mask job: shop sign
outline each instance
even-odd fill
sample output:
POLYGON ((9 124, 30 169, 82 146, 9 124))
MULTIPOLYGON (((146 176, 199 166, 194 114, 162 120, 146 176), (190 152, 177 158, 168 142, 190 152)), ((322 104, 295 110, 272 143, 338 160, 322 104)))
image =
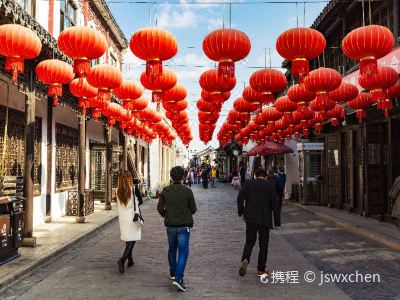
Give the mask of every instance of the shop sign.
POLYGON ((297 150, 300 151, 319 151, 324 150, 324 143, 298 143, 297 146, 297 150))

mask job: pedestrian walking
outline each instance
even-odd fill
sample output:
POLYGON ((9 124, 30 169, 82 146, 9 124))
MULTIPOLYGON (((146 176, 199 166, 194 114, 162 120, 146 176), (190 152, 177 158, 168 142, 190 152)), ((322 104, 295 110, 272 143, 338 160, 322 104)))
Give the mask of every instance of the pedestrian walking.
POLYGON ((237 197, 238 210, 238 214, 246 223, 246 242, 244 248, 239 271, 240 276, 245 276, 248 264, 249 264, 252 250, 256 242, 258 233, 260 251, 259 249, 257 272, 257 276, 262 276, 269 273, 266 269, 267 256, 268 252, 269 235, 269 231, 273 226, 280 227, 280 216, 278 212, 278 203, 276 189, 271 183, 266 181, 267 174, 265 170, 261 168, 255 171, 255 179, 247 181, 237 197))
POLYGON ((235 170, 232 175, 233 177, 232 176, 232 181, 231 183, 234 189, 236 189, 240 188, 240 177, 239 177, 237 172, 235 170))
POLYGON ((159 213, 164 218, 167 229, 167 234, 169 247, 168 254, 168 258, 170 270, 170 279, 173 280, 172 284, 180 291, 186 291, 186 287, 184 283, 184 274, 189 252, 189 246, 190 232, 194 222, 192 216, 197 210, 194 196, 192 190, 183 185, 182 182, 184 175, 184 169, 181 167, 175 167, 171 169, 170 174, 173 184, 164 188, 161 193, 157 207, 159 213), (177 250, 178 252, 178 260, 177 257, 177 250))
POLYGON ((239 171, 240 179, 240 183, 241 187, 243 187, 246 179, 246 170, 243 164, 243 161, 242 163, 239 171))
POLYGON ((201 175, 202 180, 203 188, 206 189, 208 188, 209 174, 208 170, 205 166, 202 170, 201 175))
POLYGON ((117 262, 120 273, 124 273, 126 260, 128 260, 127 266, 130 267, 134 265, 132 254, 133 248, 137 240, 141 240, 141 227, 143 223, 143 219, 140 212, 138 199, 136 198, 131 174, 127 171, 123 171, 118 177, 117 197, 119 222, 120 228, 120 236, 121 240, 126 242, 126 246, 123 255, 117 262))
POLYGON ((194 181, 194 169, 189 169, 189 171, 187 175, 187 178, 186 178, 188 186, 191 187, 191 186, 194 181))
POLYGON ((197 184, 201 184, 201 178, 202 172, 200 168, 197 168, 197 184))
POLYGON ((211 170, 211 185, 212 187, 216 187, 217 175, 217 171, 215 166, 213 166, 211 170))
POLYGON ((286 174, 284 173, 284 169, 281 165, 278 169, 277 182, 278 194, 279 206, 281 211, 282 205, 284 192, 286 181, 286 174))

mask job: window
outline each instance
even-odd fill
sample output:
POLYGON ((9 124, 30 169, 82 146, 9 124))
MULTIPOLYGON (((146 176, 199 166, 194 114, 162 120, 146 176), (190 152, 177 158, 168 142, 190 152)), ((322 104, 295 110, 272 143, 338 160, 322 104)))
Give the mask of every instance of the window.
POLYGON ((35 12, 36 4, 36 0, 16 0, 17 3, 29 14, 34 18, 35 18, 35 12))
POLYGON ((76 187, 78 178, 78 130, 61 124, 56 124, 56 191, 58 192, 76 187))
POLYGON ((77 9, 74 3, 70 0, 60 0, 60 31, 64 30, 66 28, 76 25, 76 15, 77 9))
MULTIPOLYGON (((5 165, 4 171, 6 176, 24 176, 25 142, 25 123, 20 121, 25 117, 25 113, 10 109, 9 108, 6 155, 4 163, 5 165)), ((35 196, 40 194, 41 175, 41 144, 42 122, 41 118, 36 118, 35 123, 34 155, 33 168, 33 172, 34 194, 35 196)), ((0 105, 0 152, 3 149, 6 108, 0 105)))

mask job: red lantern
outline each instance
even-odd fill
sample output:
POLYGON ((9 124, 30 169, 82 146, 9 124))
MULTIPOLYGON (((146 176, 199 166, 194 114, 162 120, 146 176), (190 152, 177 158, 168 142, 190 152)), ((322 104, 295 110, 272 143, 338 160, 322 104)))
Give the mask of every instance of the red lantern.
POLYGON ((315 115, 314 111, 311 108, 307 107, 302 107, 293 113, 294 118, 300 121, 299 128, 302 128, 304 136, 307 137, 309 133, 308 126, 308 121, 313 119, 315 115))
POLYGON ((218 113, 221 111, 222 105, 218 103, 213 103, 204 101, 203 99, 199 99, 196 105, 199 110, 199 111, 212 113, 216 112, 218 113))
MULTIPOLYGON (((200 123, 207 123, 214 124, 218 121, 219 117, 219 115, 218 113, 212 114, 200 111, 198 113, 198 118, 200 123)), ((172 119, 168 117, 169 116, 166 116, 170 119, 172 119)))
POLYGON ((104 104, 103 100, 98 97, 95 97, 90 99, 89 105, 88 107, 92 108, 92 115, 94 119, 94 120, 98 120, 101 116, 102 111, 104 107, 105 102, 104 104))
POLYGON ((366 109, 368 109, 373 103, 372 96, 368 93, 361 93, 354 99, 347 102, 348 106, 356 110, 356 116, 360 122, 358 123, 362 123, 364 117, 365 119, 366 115, 366 109))
POLYGON ((139 83, 135 81, 131 80, 127 81, 123 81, 121 85, 117 88, 114 91, 115 96, 122 100, 123 100, 124 104, 128 102, 138 98, 142 96, 143 92, 143 89, 139 83))
POLYGON ((316 95, 315 93, 308 90, 304 84, 304 83, 300 84, 296 84, 290 87, 287 94, 291 101, 297 102, 299 107, 305 107, 308 103, 314 99, 316 95))
POLYGON ((91 98, 92 98, 96 97, 98 93, 98 89, 93 87, 87 82, 86 78, 77 78, 72 81, 69 85, 69 89, 70 91, 74 96, 79 98, 78 100, 79 106, 82 110, 82 113, 85 114, 86 112, 86 108, 90 106, 89 102, 91 98))
POLYGON ((237 99, 236 99, 233 104, 234 109, 239 112, 248 114, 257 110, 258 108, 258 106, 247 101, 242 97, 241 97, 237 99))
POLYGON ((297 107, 298 109, 298 104, 295 102, 291 101, 289 97, 287 96, 283 96, 279 98, 278 98, 275 103, 275 107, 276 109, 284 114, 282 119, 284 123, 288 126, 292 123, 293 118, 292 117, 292 112, 296 111, 297 107))
POLYGON ((6 24, 0 26, 0 55, 6 56, 5 71, 10 72, 12 76, 11 78, 12 82, 17 83, 18 74, 24 72, 24 60, 36 58, 40 53, 42 45, 40 39, 32 30, 17 24, 6 24))
POLYGON ((229 92, 235 87, 236 83, 236 79, 233 77, 226 78, 220 77, 218 75, 218 71, 214 69, 203 72, 200 77, 199 81, 201 88, 211 93, 224 93, 229 92))
POLYGON ((394 48, 394 38, 392 33, 387 27, 376 25, 370 25, 357 28, 346 35, 342 42, 342 50, 346 56, 352 59, 360 61, 360 75, 366 76, 377 73, 377 59, 378 59, 388 54, 394 48))
POLYGON ((128 109, 135 113, 139 112, 147 107, 149 101, 145 98, 143 97, 139 97, 139 98, 132 100, 123 103, 123 107, 126 109, 128 109))
POLYGON ((120 114, 117 120, 118 122, 119 120, 119 126, 122 131, 124 131, 127 127, 129 122, 131 121, 132 117, 131 111, 126 109, 122 109, 120 114))
POLYGON ((263 104, 267 104, 269 101, 268 97, 267 97, 261 93, 254 90, 251 86, 247 86, 243 91, 242 95, 245 100, 260 107, 261 109, 263 104))
POLYGON ((249 123, 250 119, 250 114, 242 113, 234 109, 229 111, 226 121, 227 123, 238 126, 239 129, 242 128, 249 123))
POLYGON ((58 105, 58 97, 62 97, 62 85, 71 82, 74 77, 73 69, 68 63, 55 59, 48 60, 44 60, 38 64, 35 71, 36 75, 41 82, 45 84, 49 85, 48 90, 48 96, 53 97, 53 105, 56 106, 58 105))
POLYGON ((205 90, 202 90, 201 93, 201 98, 205 101, 209 102, 222 104, 230 98, 231 93, 229 92, 222 93, 218 92, 209 92, 205 90))
POLYGON ((387 96, 386 89, 394 85, 397 81, 398 77, 397 72, 393 68, 384 66, 379 66, 376 71, 376 73, 365 76, 360 76, 358 80, 361 86, 370 92, 373 101, 377 103, 377 108, 385 112, 385 117, 388 117, 388 110, 391 110, 393 107, 391 100, 389 100, 387 96))
POLYGON ((98 30, 85 26, 73 26, 65 29, 61 32, 58 38, 58 46, 63 53, 73 59, 74 72, 80 77, 86 76, 90 69, 90 60, 100 58, 106 51, 108 46, 105 38, 98 30))
POLYGON ((188 103, 186 99, 185 99, 175 103, 168 102, 164 102, 163 104, 163 108, 167 111, 176 112, 182 111, 186 109, 188 105, 188 103))
POLYGON ((122 77, 122 73, 120 70, 109 64, 100 64, 95 66, 88 72, 86 77, 89 84, 94 87, 98 88, 98 92, 99 98, 103 101, 110 101, 111 97, 111 90, 120 87, 123 81, 122 77))
POLYGON ((312 92, 316 94, 316 103, 319 108, 319 111, 325 111, 330 109, 331 103, 332 101, 328 93, 340 87, 342 80, 340 73, 333 69, 327 68, 320 68, 310 72, 308 76, 304 80, 305 87, 312 92))
POLYGON ((208 34, 203 41, 203 50, 207 57, 210 59, 218 62, 218 77, 234 77, 235 71, 235 62, 244 59, 249 54, 251 47, 250 40, 244 32, 234 29, 226 28, 228 29, 222 29, 216 30, 208 34))
POLYGON ((119 104, 115 103, 107 102, 109 103, 106 103, 103 109, 103 114, 107 116, 108 118, 108 123, 107 121, 108 126, 112 127, 115 123, 117 118, 119 118, 121 115, 123 111, 123 109, 119 104))
POLYGON ((254 90, 259 92, 263 94, 267 98, 266 102, 271 103, 274 101, 274 94, 281 91, 286 87, 287 83, 286 77, 282 72, 272 69, 263 69, 253 73, 250 78, 250 85, 254 90))
POLYGON ((164 92, 162 99, 163 102, 175 103, 185 99, 187 95, 187 92, 186 87, 178 83, 173 87, 164 92))
POLYGON ((356 98, 359 92, 358 89, 355 85, 351 84, 350 83, 342 82, 340 86, 336 89, 330 92, 329 93, 330 99, 338 103, 346 102, 356 98))
POLYGON ((398 83, 395 84, 391 87, 386 90, 388 97, 390 100, 394 100, 396 98, 400 96, 400 83, 396 82, 398 83))
POLYGON ((130 42, 130 48, 134 55, 141 59, 146 61, 146 75, 152 77, 160 76, 163 74, 162 61, 169 60, 177 54, 178 46, 176 39, 172 34, 164 29, 156 27, 142 28, 132 36, 130 42))
POLYGON ((299 78, 299 82, 301 83, 304 77, 308 75, 309 71, 309 61, 319 56, 324 50, 326 46, 326 41, 322 33, 312 28, 293 28, 282 33, 278 38, 276 42, 276 49, 281 56, 287 60, 293 61, 292 62, 291 72, 294 76, 299 78))
POLYGON ((157 102, 157 109, 159 109, 159 105, 162 100, 163 93, 168 90, 173 88, 177 84, 177 79, 175 73, 170 69, 164 68, 161 75, 154 77, 149 75, 145 72, 142 73, 140 80, 143 86, 147 89, 152 91, 152 102, 157 102))
POLYGON ((341 105, 337 104, 335 107, 327 112, 326 116, 331 119, 331 125, 334 126, 338 126, 339 124, 339 119, 345 117, 345 111, 343 107, 341 105))

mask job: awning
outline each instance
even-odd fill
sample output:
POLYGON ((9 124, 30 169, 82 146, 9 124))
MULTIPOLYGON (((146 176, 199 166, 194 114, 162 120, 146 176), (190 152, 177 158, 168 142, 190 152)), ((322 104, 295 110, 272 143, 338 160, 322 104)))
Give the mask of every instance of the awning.
POLYGON ((249 156, 255 156, 259 155, 260 156, 270 156, 276 154, 288 153, 292 153, 293 151, 292 149, 284 145, 275 143, 273 142, 265 142, 264 144, 258 145, 251 149, 247 154, 249 156))

